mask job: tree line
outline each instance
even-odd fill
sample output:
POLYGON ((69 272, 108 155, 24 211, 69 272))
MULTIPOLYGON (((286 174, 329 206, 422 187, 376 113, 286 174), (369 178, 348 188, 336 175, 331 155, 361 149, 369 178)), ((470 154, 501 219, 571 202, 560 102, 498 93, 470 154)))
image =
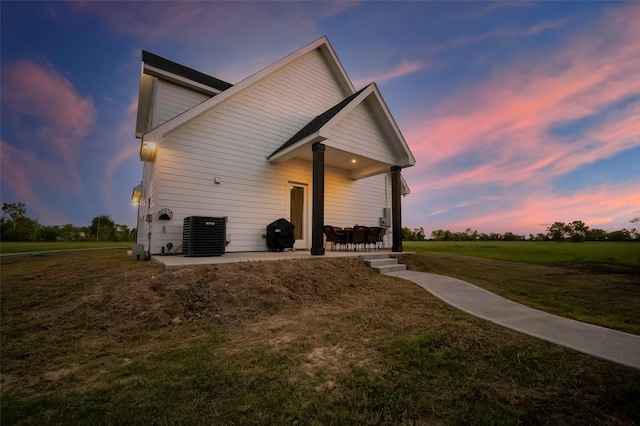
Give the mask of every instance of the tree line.
POLYGON ((30 218, 26 215, 26 205, 22 202, 17 203, 3 203, 0 221, 0 237, 2 241, 44 241, 48 242, 63 241, 133 241, 135 236, 136 228, 130 229, 126 225, 116 224, 107 214, 94 217, 89 226, 76 226, 71 224, 47 226, 39 224, 38 220, 30 218))
MULTIPOLYGON (((602 229, 591 228, 581 221, 577 220, 569 223, 556 221, 546 229, 546 233, 531 234, 527 236, 510 232, 502 233, 480 233, 476 230, 469 228, 461 232, 440 229, 432 231, 429 240, 438 241, 553 241, 571 241, 575 242, 592 241, 640 241, 640 233, 634 228, 630 230, 625 229, 609 232, 602 229)), ((427 239, 423 227, 413 229, 402 227, 403 241, 423 241, 427 239)), ((640 217, 631 219, 631 223, 640 222, 640 217)))

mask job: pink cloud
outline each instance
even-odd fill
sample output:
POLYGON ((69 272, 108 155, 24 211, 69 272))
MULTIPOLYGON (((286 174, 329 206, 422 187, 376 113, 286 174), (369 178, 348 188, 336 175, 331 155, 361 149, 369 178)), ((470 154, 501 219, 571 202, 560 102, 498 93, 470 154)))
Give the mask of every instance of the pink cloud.
POLYGON ((439 51, 451 49, 483 41, 501 39, 521 37, 535 35, 545 31, 562 27, 566 22, 563 20, 554 20, 550 21, 543 21, 527 28, 513 27, 501 27, 486 33, 463 37, 436 45, 431 48, 432 51, 439 51))
POLYGON ((76 3, 78 9, 100 16, 113 28, 120 33, 131 34, 145 41, 170 40, 177 39, 188 42, 201 42, 207 39, 209 43, 223 40, 228 49, 237 39, 252 40, 256 43, 270 43, 279 38, 295 39, 295 35, 304 35, 317 32, 317 24, 318 20, 335 16, 349 9, 357 6, 359 2, 224 2, 199 1, 179 2, 156 2, 152 8, 145 2, 119 2, 116 6, 108 2, 81 1, 76 3), (286 22, 286 31, 283 31, 283 22, 286 22))
POLYGON ((487 232, 495 232, 500 229, 522 234, 545 232, 546 227, 556 221, 569 222, 580 219, 592 228, 603 228, 611 231, 631 227, 628 221, 638 210, 640 203, 640 194, 637 190, 637 181, 613 185, 604 185, 575 193, 571 195, 562 195, 554 194, 541 188, 518 201, 516 208, 503 211, 492 211, 486 214, 480 214, 471 219, 454 222, 450 224, 452 230, 461 230, 469 227, 487 232), (537 224, 539 228, 533 229, 532 224, 537 224))
POLYGON ((424 67, 424 65, 418 61, 413 61, 405 60, 393 68, 379 73, 355 79, 353 83, 356 88, 362 87, 372 82, 381 83, 407 75, 411 74, 418 71, 424 67))
POLYGON ((79 94, 68 79, 51 67, 24 60, 18 60, 3 67, 2 94, 8 114, 13 116, 13 123, 30 136, 26 139, 39 144, 39 148, 71 165, 77 159, 79 147, 83 138, 93 129, 96 119, 96 110, 90 97, 79 94), (26 119, 34 119, 38 120, 35 126, 26 119))
MULTIPOLYGON (((629 30, 630 22, 622 23, 616 18, 616 28, 606 28, 610 44, 604 49, 593 47, 595 39, 603 36, 586 34, 573 40, 565 49, 550 57, 537 60, 542 64, 535 66, 528 60, 499 72, 489 80, 460 94, 424 113, 426 120, 413 120, 418 124, 404 133, 422 163, 431 164, 459 156, 482 147, 493 147, 498 154, 493 164, 515 164, 534 173, 540 169, 531 165, 547 166, 552 163, 561 173, 636 145, 639 132, 634 106, 624 125, 625 137, 606 136, 610 129, 606 123, 598 133, 599 137, 591 151, 574 152, 575 148, 550 133, 550 126, 586 117, 630 96, 640 94, 640 48, 640 30, 629 30)), ((640 7, 620 9, 631 23, 640 20, 640 7)), ((607 118, 613 122, 616 116, 607 118)))
POLYGON ((640 7, 634 5, 614 8, 597 25, 572 39, 561 49, 545 57, 523 57, 517 62, 499 70, 476 86, 462 90, 446 101, 413 117, 414 126, 406 128, 404 133, 416 157, 418 166, 406 172, 415 199, 407 202, 415 210, 423 204, 430 206, 417 217, 428 218, 439 215, 464 215, 445 194, 465 194, 481 205, 488 200, 480 194, 473 194, 471 188, 482 188, 488 185, 499 193, 494 202, 484 204, 485 212, 477 211, 466 219, 450 219, 450 228, 485 227, 490 231, 522 229, 525 233, 534 224, 565 220, 584 220, 588 225, 630 226, 624 221, 638 213, 638 180, 615 187, 606 186, 568 196, 559 196, 548 190, 559 176, 599 160, 610 158, 621 152, 640 145, 640 101, 629 102, 640 95, 640 40, 640 7), (570 141, 553 131, 554 127, 570 124, 575 120, 586 120, 593 117, 598 118, 570 141))
POLYGON ((2 171, 2 182, 15 194, 19 194, 20 199, 15 201, 24 202, 28 208, 28 216, 39 219, 41 223, 58 224, 69 223, 68 218, 64 215, 52 210, 48 204, 42 200, 42 190, 52 193, 62 193, 76 195, 82 190, 81 180, 77 172, 63 165, 53 163, 39 157, 32 151, 18 149, 0 140, 0 164, 2 171))

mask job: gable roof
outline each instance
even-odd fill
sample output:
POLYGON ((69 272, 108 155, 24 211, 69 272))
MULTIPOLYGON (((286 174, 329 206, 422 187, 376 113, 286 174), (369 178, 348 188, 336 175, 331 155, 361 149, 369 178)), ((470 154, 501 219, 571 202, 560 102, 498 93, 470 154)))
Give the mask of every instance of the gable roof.
POLYGON ((223 91, 233 86, 232 84, 208 75, 194 69, 187 67, 144 50, 142 52, 142 59, 145 69, 145 73, 158 77, 167 77, 172 74, 176 76, 183 77, 194 82, 200 83, 204 85, 215 89, 219 92, 223 91))
POLYGON ((155 78, 168 81, 178 85, 204 94, 211 97, 233 86, 232 84, 226 82, 193 69, 179 64, 149 52, 142 50, 142 71, 140 77, 140 83, 138 101, 138 107, 136 121, 136 138, 142 138, 144 134, 148 131, 154 88, 154 82, 155 78))
POLYGON ((342 101, 323 113, 317 116, 284 144, 271 154, 268 158, 270 158, 279 152, 284 150, 310 135, 319 131, 322 127, 345 107, 366 88, 366 87, 346 98, 342 101))
POLYGON ((326 59, 329 66, 336 76, 338 82, 345 94, 353 94, 355 90, 352 84, 337 57, 327 38, 324 36, 252 75, 233 86, 153 129, 143 136, 144 139, 149 140, 160 141, 162 136, 181 125, 207 111, 216 105, 231 97, 267 76, 284 67, 307 53, 318 48, 326 59))
MULTIPOLYGON (((375 83, 371 84, 350 96, 315 118, 302 129, 269 156, 268 160, 274 162, 280 162, 296 157, 306 159, 311 151, 308 145, 330 139, 332 129, 346 118, 348 114, 360 105, 366 102, 371 106, 371 110, 385 135, 384 143, 388 145, 394 153, 394 163, 383 162, 369 157, 361 157, 366 160, 367 166, 350 166, 352 177, 356 179, 388 171, 390 166, 409 167, 415 165, 415 159, 381 95, 375 83)), ((328 145, 334 149, 337 141, 328 145)), ((342 154, 350 154, 344 150, 342 154)), ((355 152, 351 156, 358 156, 355 152)))

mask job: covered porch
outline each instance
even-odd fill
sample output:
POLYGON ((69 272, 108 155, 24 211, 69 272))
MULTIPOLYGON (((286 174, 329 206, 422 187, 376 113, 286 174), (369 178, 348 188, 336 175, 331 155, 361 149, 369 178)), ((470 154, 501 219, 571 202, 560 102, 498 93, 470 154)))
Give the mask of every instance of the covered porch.
POLYGON ((381 174, 391 174, 391 218, 390 229, 392 237, 391 252, 402 252, 401 196, 409 194, 409 190, 401 175, 402 168, 413 166, 416 161, 384 102, 375 84, 372 83, 315 118, 267 158, 271 163, 282 163, 295 159, 310 163, 312 167, 312 184, 311 255, 325 255, 324 228, 325 224, 325 169, 330 168, 346 171, 351 179, 358 180, 381 174))

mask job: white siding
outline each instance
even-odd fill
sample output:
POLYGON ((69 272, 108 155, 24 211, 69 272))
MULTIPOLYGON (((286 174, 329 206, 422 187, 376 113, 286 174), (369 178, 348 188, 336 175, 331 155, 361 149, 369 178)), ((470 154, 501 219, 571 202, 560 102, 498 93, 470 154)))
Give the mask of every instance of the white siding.
POLYGON ((138 210, 137 231, 137 242, 145 245, 145 249, 148 250, 149 246, 149 234, 151 230, 152 223, 148 222, 146 219, 147 214, 153 214, 153 197, 156 180, 156 167, 154 163, 144 162, 143 164, 142 191, 138 210))
POLYGON ((203 94, 163 80, 156 79, 154 89, 154 101, 152 111, 152 129, 164 123, 210 98, 209 95, 203 94))
POLYGON ((326 142, 327 145, 338 148, 374 159, 386 163, 393 164, 395 156, 389 145, 385 140, 385 136, 374 116, 366 100, 355 108, 331 130, 331 140, 326 142))
MULTIPOLYGON (((183 218, 189 216, 228 216, 227 231, 231 241, 226 251, 260 251, 267 250, 264 234, 269 223, 279 218, 288 216, 287 205, 289 182, 306 183, 309 189, 308 200, 312 200, 312 166, 310 162, 296 160, 280 164, 269 163, 266 158, 313 118, 342 100, 345 96, 319 52, 313 51, 166 135, 159 147, 156 165, 160 171, 156 179, 152 200, 154 213, 160 208, 170 208, 175 214, 170 222, 160 222, 154 214, 151 252, 157 254, 168 241, 177 246, 181 244, 183 218), (220 184, 213 183, 216 177, 220 177, 220 184)), ((385 202, 385 177, 381 176, 355 181, 342 171, 326 169, 325 222, 341 226, 359 224, 377 226, 383 207, 390 207, 385 202)), ((308 206, 307 229, 307 245, 311 244, 310 232, 311 206, 308 206)))

